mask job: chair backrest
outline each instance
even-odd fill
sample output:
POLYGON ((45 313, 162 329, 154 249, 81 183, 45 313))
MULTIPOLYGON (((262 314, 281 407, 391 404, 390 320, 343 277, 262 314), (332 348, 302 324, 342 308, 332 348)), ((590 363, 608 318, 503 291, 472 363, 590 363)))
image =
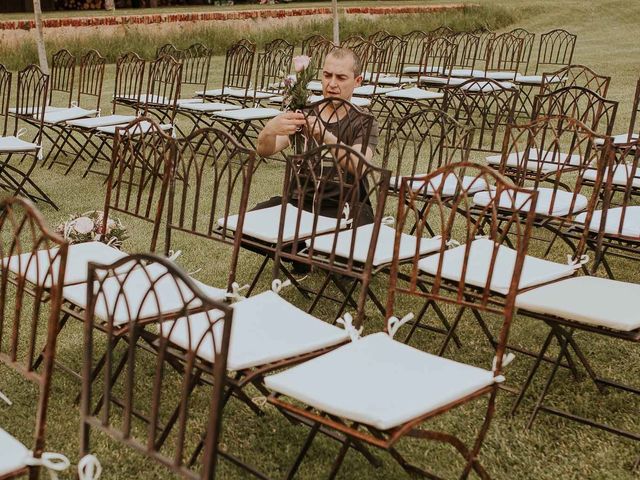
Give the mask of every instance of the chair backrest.
POLYGON ((457 68, 474 69, 481 54, 480 49, 480 37, 468 32, 463 32, 448 36, 448 38, 456 44, 456 53, 452 67, 457 68))
POLYGON ((196 43, 191 45, 186 49, 181 51, 182 70, 181 79, 182 85, 194 85, 200 87, 205 91, 207 86, 210 69, 210 65, 212 53, 211 49, 201 43, 196 43))
POLYGON ((368 41, 369 41, 375 44, 376 43, 381 40, 391 35, 388 31, 384 30, 380 30, 371 34, 367 37, 368 41))
POLYGON ((353 49, 366 42, 369 41, 360 35, 355 34, 346 38, 340 42, 340 48, 346 48, 353 49))
POLYGON ((106 60, 97 50, 90 50, 80 58, 79 67, 79 77, 77 101, 78 106, 82 107, 84 105, 83 98, 88 97, 93 98, 95 103, 90 106, 99 111, 102 95, 106 60))
POLYGON ((444 110, 460 123, 475 128, 475 136, 471 150, 489 152, 501 152, 504 128, 513 121, 515 109, 519 91, 514 88, 506 88, 498 82, 487 79, 470 79, 457 86, 449 86, 445 88, 444 110))
POLYGON ((215 475, 226 383, 226 368, 232 322, 232 310, 230 306, 207 297, 184 272, 168 259, 149 254, 138 254, 125 257, 110 265, 89 264, 89 274, 88 307, 85 312, 83 375, 81 406, 81 451, 89 451, 89 429, 97 429, 128 446, 136 449, 185 478, 211 479, 215 475), (192 398, 194 382, 204 372, 212 381, 212 390, 208 392, 203 416, 203 405, 192 398), (192 440, 200 437, 205 432, 202 460, 191 466, 189 460, 194 453, 192 440), (104 375, 91 375, 97 367, 96 353, 105 354, 104 375), (170 314, 162 314, 168 295, 174 305, 170 314), (142 303, 132 300, 132 290, 141 291, 142 303), (153 343, 153 349, 141 349, 141 343, 153 343), (108 341, 104 344, 104 334, 96 335, 95 330, 105 331, 108 341), (161 312, 148 318, 145 311, 161 312), (120 335, 120 342, 113 340, 120 335))
POLYGON ((34 437, 35 441, 34 456, 39 458, 44 449, 48 407, 62 297, 62 288, 66 265, 68 244, 57 235, 49 231, 42 216, 28 200, 16 197, 7 197, 0 202, 0 258, 4 260, 0 264, 0 362, 39 387, 34 437), (44 355, 42 363, 38 368, 35 362, 41 351, 44 355), (13 261, 6 259, 11 256, 13 261))
POLYGON ((2 119, 0 125, 0 136, 7 136, 8 124, 8 111, 11 99, 11 88, 12 74, 4 65, 0 64, 0 116, 2 119))
POLYGON ((440 26, 428 32, 428 34, 432 37, 443 37, 452 36, 458 34, 454 30, 447 26, 440 26))
POLYGON ((142 91, 144 74, 146 66, 146 62, 136 52, 128 52, 119 56, 116 61, 116 73, 114 90, 113 109, 113 113, 115 113, 119 99, 129 99, 139 103, 142 91))
POLYGON ((407 311, 395 313, 396 296, 403 295, 415 296, 427 301, 456 305, 502 316, 502 323, 496 348, 497 363, 494 374, 500 375, 502 359, 514 310, 514 305, 531 230, 537 193, 517 187, 490 167, 469 163, 453 163, 426 175, 404 178, 401 185, 396 222, 396 242, 392 264, 386 317, 397 316, 402 317, 407 311), (399 234, 415 224, 415 236, 420 239, 412 249, 410 257, 404 260, 408 263, 399 282, 400 262, 399 234), (477 181, 494 186, 496 196, 483 207, 474 204, 477 181), (507 246, 515 250, 510 262, 514 269, 505 275, 504 270, 496 268, 499 261, 499 251, 507 246), (496 199, 504 197, 514 198, 513 211, 506 213, 496 199), (426 241, 435 242, 436 252, 425 258, 422 252, 426 241), (454 195, 444 194, 446 184, 459 185, 454 195), (460 246, 447 250, 452 241, 461 242, 460 246), (462 182, 465 177, 474 179, 471 183, 462 182))
POLYGON ((595 133, 588 126, 573 118, 562 116, 543 116, 530 123, 519 125, 513 124, 508 126, 499 168, 500 172, 512 179, 516 185, 536 189, 545 188, 545 198, 539 197, 538 202, 537 216, 556 219, 557 223, 564 225, 571 225, 575 216, 586 211, 589 218, 600 196, 603 176, 611 162, 611 142, 609 137, 595 133))
POLYGON ((479 38, 478 50, 477 55, 478 61, 482 62, 486 62, 489 51, 488 50, 489 44, 492 42, 496 35, 496 33, 492 31, 488 30, 484 28, 480 28, 470 32, 479 38))
POLYGON ((256 64, 255 93, 260 92, 265 92, 280 93, 282 90, 283 79, 289 72, 293 56, 294 46, 288 42, 282 39, 276 39, 265 46, 264 51, 258 54, 256 64))
POLYGON ((382 167, 390 170, 392 175, 391 184, 391 192, 397 192, 400 187, 402 177, 409 176, 425 175, 446 165, 453 163, 467 162, 473 138, 473 128, 459 123, 443 111, 432 108, 424 108, 402 118, 389 122, 387 128, 382 167))
POLYGON ((429 37, 429 39, 423 43, 423 48, 419 64, 419 70, 417 83, 420 84, 420 80, 422 76, 433 77, 449 77, 450 71, 453 65, 455 58, 457 47, 455 43, 451 41, 451 37, 429 37))
POLYGON ((586 88, 596 93, 600 96, 606 98, 611 79, 611 77, 598 74, 588 67, 583 65, 570 65, 553 72, 543 72, 540 93, 552 92, 561 88, 573 86, 586 88))
POLYGON ((156 251, 158 238, 165 211, 165 203, 177 150, 176 140, 166 133, 153 119, 141 116, 126 126, 116 129, 112 156, 105 195, 104 222, 106 226, 109 216, 115 212, 125 213, 154 225, 149 247, 152 252, 156 251))
POLYGON ((628 133, 628 140, 631 141, 633 133, 640 134, 640 128, 636 128, 636 121, 638 117, 638 113, 640 112, 640 79, 638 79, 635 92, 632 108, 629 128, 628 133))
POLYGON ((606 99, 594 92, 584 87, 564 87, 549 93, 543 93, 534 97, 532 113, 532 120, 542 116, 548 116, 559 115, 573 118, 585 124, 592 130, 610 135, 613 129, 617 110, 618 102, 606 99))
MULTIPOLYGON (((348 101, 330 97, 308 105, 301 111, 308 120, 310 129, 320 126, 323 130, 329 128, 334 131, 338 142, 352 146, 357 145, 361 140, 362 153, 366 153, 375 118, 371 113, 360 109, 348 101), (336 123, 336 127, 331 126, 336 123)), ((303 150, 310 150, 318 146, 315 139, 300 135, 293 138, 297 141, 302 141, 303 145, 294 145, 294 151, 301 154, 303 150), (303 146, 306 148, 299 149, 303 146)))
POLYGON ((146 93, 147 95, 143 110, 146 115, 151 107, 157 112, 161 112, 160 118, 167 119, 172 122, 174 117, 181 91, 181 82, 183 63, 169 55, 164 55, 150 63, 149 74, 146 93))
POLYGON ((193 132, 187 137, 180 140, 177 157, 171 180, 168 205, 167 226, 165 254, 171 249, 172 231, 188 233, 206 239, 211 239, 233 247, 230 265, 229 288, 235 279, 235 273, 239 248, 239 235, 235 235, 235 231, 241 232, 248 203, 252 177, 255 169, 255 152, 240 145, 237 140, 226 132, 215 128, 203 128, 193 132), (237 222, 230 228, 229 217, 237 213, 237 222))
POLYGON ((70 107, 73 100, 74 83, 76 66, 76 58, 67 49, 63 49, 53 54, 51 63, 50 74, 49 104, 55 106, 70 107))
POLYGON ((226 52, 222 84, 222 89, 231 88, 241 89, 245 91, 245 97, 249 91, 255 54, 255 44, 239 41, 228 48, 226 52))
POLYGON ((429 33, 419 30, 415 30, 404 34, 401 38, 406 42, 405 61, 405 65, 419 65, 423 49, 424 44, 430 37, 429 33))
POLYGON ((382 74, 399 77, 402 73, 404 67, 407 42, 400 37, 393 35, 388 35, 374 42, 376 53, 372 53, 372 62, 371 68, 373 74, 382 74))
POLYGON ((529 32, 528 30, 521 28, 516 28, 507 33, 509 33, 518 38, 522 38, 523 40, 522 52, 520 66, 520 72, 524 74, 528 72, 530 66, 531 58, 535 41, 535 33, 529 32))
POLYGON ((494 37, 488 45, 485 67, 486 72, 497 71, 518 72, 522 61, 524 41, 524 38, 518 37, 510 33, 503 33, 494 37))
POLYGON ((39 130, 34 140, 36 143, 40 143, 45 112, 48 101, 49 75, 43 73, 41 69, 36 65, 30 65, 18 72, 17 79, 16 104, 15 111, 15 125, 12 134, 15 135, 18 133, 19 119, 27 120, 31 124, 35 121, 38 125, 39 130))
POLYGON ((278 276, 281 260, 291 260, 319 268, 327 272, 361 280, 362 291, 359 297, 355 324, 360 325, 364 317, 364 307, 373 264, 373 257, 384 211, 390 176, 390 171, 369 164, 361 154, 352 148, 344 145, 323 145, 299 155, 287 157, 281 207, 290 213, 281 215, 275 252, 274 279, 278 276), (363 239, 371 241, 365 258, 355 259, 353 253, 357 246, 363 239), (341 235, 330 235, 339 231, 343 231, 341 235))
POLYGON ((323 35, 319 34, 313 34, 308 37, 304 38, 301 43, 301 54, 310 56, 309 51, 309 47, 319 42, 323 42, 330 41, 328 38, 323 35))
POLYGON ((332 41, 320 35, 309 37, 307 44, 303 44, 303 54, 304 54, 310 57, 316 70, 315 78, 319 78, 322 68, 323 68, 325 59, 328 54, 337 47, 332 41))
POLYGON ((182 51, 175 46, 171 43, 167 43, 157 48, 155 58, 159 58, 164 55, 170 55, 177 59, 182 57, 182 51))
POLYGON ((571 65, 573 57, 577 35, 569 33, 568 31, 561 29, 555 29, 540 35, 540 42, 537 56, 535 72, 538 74, 550 68, 571 65))

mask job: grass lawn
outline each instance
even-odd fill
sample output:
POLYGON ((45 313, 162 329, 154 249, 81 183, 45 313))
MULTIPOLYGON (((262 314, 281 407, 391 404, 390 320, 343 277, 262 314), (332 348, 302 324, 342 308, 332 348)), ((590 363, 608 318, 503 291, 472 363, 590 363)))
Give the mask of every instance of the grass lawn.
MULTIPOLYGON (((526 430, 527 417, 543 384, 541 375, 515 418, 508 416, 513 396, 503 391, 498 399, 498 410, 481 453, 481 460, 494 479, 615 479, 636 478, 630 468, 640 452, 637 443, 545 414, 540 415, 532 429, 526 430)), ((507 8, 515 20, 507 29, 522 27, 538 33, 561 27, 579 35, 574 60, 612 77, 610 97, 620 102, 616 131, 626 131, 635 83, 640 74, 640 44, 637 40, 637 20, 640 14, 640 4, 622 0, 603 0, 599 2, 534 0, 479 0, 481 6, 507 8)), ((305 436, 306 429, 290 425, 273 409, 267 406, 265 418, 257 418, 238 402, 231 402, 225 413, 223 443, 229 450, 258 465, 275 478, 282 478, 305 436)), ((573 382, 569 372, 559 373, 549 398, 550 403, 640 432, 639 402, 629 395, 611 391, 608 395, 599 395, 588 381, 573 382)), ((52 226, 71 213, 102 208, 104 199, 103 179, 95 176, 80 180, 81 167, 64 177, 63 168, 39 169, 34 173, 37 180, 61 207, 59 212, 44 206, 41 211, 52 226)), ((54 376, 47 435, 47 450, 64 452, 76 463, 78 448, 78 412, 74 401, 79 385, 60 370, 54 376)), ((103 461, 104 479, 140 479, 173 478, 164 468, 98 434, 92 436, 92 451, 103 461)), ((637 351, 633 346, 580 335, 582 345, 602 374, 637 385, 640 372, 637 351)), ((31 446, 34 392, 13 375, 0 370, 0 389, 14 402, 13 406, 0 405, 0 425, 31 446)), ((194 276, 199 280, 219 287, 225 283, 227 251, 208 242, 177 236, 174 246, 184 252, 178 261, 189 272, 200 269, 194 276)), ((400 450, 412 460, 447 478, 456 477, 460 470, 460 462, 452 450, 430 443, 407 441, 400 444, 400 450)), ((448 356, 489 368, 493 355, 479 329, 470 318, 461 327, 462 349, 450 349, 448 356)), ((345 479, 393 479, 407 477, 390 458, 382 453, 383 467, 375 469, 356 453, 350 452, 338 477, 345 479)), ((480 401, 437 419, 429 427, 450 431, 468 440, 479 426, 484 404, 480 401)), ((299 472, 299 479, 317 479, 328 473, 339 446, 326 439, 319 439, 299 472)), ((260 167, 252 189, 250 205, 278 192, 281 166, 271 163, 260 167)), ((63 332, 59 340, 58 358, 78 367, 82 357, 82 330, 77 324, 63 332)), ((510 341, 533 348, 539 345, 547 332, 541 323, 516 317, 510 341)), ((131 234, 125 245, 127 252, 145 251, 149 245, 148 226, 121 215, 131 234)), ((523 382, 532 361, 519 356, 507 369, 508 385, 517 386, 523 382)), ((252 254, 244 253, 238 275, 240 283, 249 280, 260 259, 252 254)), ((222 461, 219 479, 243 479, 249 476, 222 461)), ((364 333, 370 333, 382 327, 382 317, 371 307, 364 333)), ((626 280, 640 280, 636 265, 620 263, 616 266, 626 280)), ((436 351, 440 337, 424 335, 418 344, 428 351, 436 351)), ((386 277, 378 276, 373 285, 381 298, 385 299, 386 277)), ((217 56, 213 62, 214 84, 219 80, 223 59, 217 56)), ((110 64, 104 92, 111 92, 113 87, 113 68, 110 64)), ((285 291, 284 295, 293 302, 304 304, 304 300, 293 291, 285 291)), ((330 319, 333 310, 327 306, 319 315, 330 319)), ((196 402, 206 402, 204 388, 196 397, 196 402)), ((395 206, 390 204, 387 213, 393 215, 395 206)), ((110 110, 105 100, 103 111, 110 110)), ((60 478, 73 478, 68 473, 60 478)))

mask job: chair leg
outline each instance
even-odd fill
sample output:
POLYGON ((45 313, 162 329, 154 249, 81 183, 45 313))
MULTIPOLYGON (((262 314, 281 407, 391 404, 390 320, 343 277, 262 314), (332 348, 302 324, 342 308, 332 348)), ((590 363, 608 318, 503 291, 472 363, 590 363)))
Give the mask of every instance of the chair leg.
POLYGON ((328 480, 334 480, 337 474, 338 474, 339 470, 343 463, 346 455, 350 447, 351 443, 351 439, 347 438, 343 444, 332 466, 332 468, 328 477, 328 480))
POLYGON ((286 480, 292 480, 297 472, 312 443, 316 436, 320 428, 320 423, 315 423, 309 432, 302 447, 299 452, 293 464, 290 468, 286 476, 286 480))

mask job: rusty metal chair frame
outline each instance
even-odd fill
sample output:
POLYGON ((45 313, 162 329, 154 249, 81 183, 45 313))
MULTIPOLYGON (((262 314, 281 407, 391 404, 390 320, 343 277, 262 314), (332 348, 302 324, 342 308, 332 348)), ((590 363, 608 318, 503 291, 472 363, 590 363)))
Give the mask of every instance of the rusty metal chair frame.
POLYGON ((467 69, 473 72, 478 62, 485 55, 480 53, 480 43, 481 37, 475 34, 467 32, 461 32, 448 35, 436 36, 432 36, 433 39, 443 38, 453 43, 455 47, 453 53, 448 70, 442 71, 430 72, 428 76, 421 77, 418 84, 440 90, 455 85, 451 78, 452 71, 456 69, 467 69))
POLYGON ((251 42, 242 40, 228 47, 225 56, 225 64, 223 73, 221 90, 219 94, 210 95, 205 92, 203 94, 206 100, 236 103, 246 107, 247 99, 252 97, 249 94, 256 50, 256 46, 251 42), (244 92, 242 97, 238 99, 228 95, 225 91, 227 89, 235 89, 244 92))
MULTIPOLYGON (((6 96, 2 102, 7 108, 0 113, 6 117, 13 116, 13 128, 7 128, 9 120, 5 119, 5 132, 18 137, 24 132, 20 127, 21 122, 36 128, 36 133, 29 142, 35 146, 27 146, 23 149, 0 152, 0 189, 7 191, 11 195, 19 195, 24 196, 35 202, 40 201, 50 205, 57 210, 57 204, 36 184, 31 175, 42 156, 42 142, 45 110, 49 99, 48 91, 50 77, 42 72, 37 65, 29 65, 17 74, 16 108, 8 108, 10 88, 5 88, 2 94, 6 96), (14 156, 20 156, 18 164, 14 165, 11 161, 14 156)), ((2 78, 4 82, 10 83, 11 77, 4 73, 2 78)))
POLYGON ((319 79, 321 75, 321 71, 323 67, 326 56, 334 49, 337 47, 332 41, 321 35, 314 35, 304 40, 303 43, 303 54, 313 58, 313 66, 316 70, 314 78, 319 79))
MULTIPOLYGON (((149 254, 136 254, 124 258, 111 265, 89 264, 89 283, 97 286, 87 290, 87 307, 84 317, 84 349, 80 449, 84 455, 90 450, 90 430, 98 430, 127 446, 138 450, 182 477, 192 479, 214 478, 219 451, 226 380, 226 366, 232 323, 232 311, 229 306, 210 299, 198 289, 191 279, 169 260, 149 254), (152 327, 160 329, 166 320, 191 317, 195 313, 206 316, 210 325, 202 339, 213 339, 215 366, 207 372, 212 378, 212 390, 206 419, 203 427, 190 425, 199 407, 191 404, 189 395, 202 374, 196 351, 181 351, 173 347, 167 335, 158 335, 152 327), (127 278, 132 271, 148 274, 149 282, 145 296, 147 303, 155 305, 159 314, 152 318, 139 319, 140 312, 129 306, 127 299, 127 278), (201 471, 193 471, 187 450, 188 432, 199 435, 202 430, 206 431, 204 454, 201 471), (163 314, 157 287, 161 281, 172 284, 181 295, 181 307, 170 314, 163 314), (97 367, 94 357, 94 330, 99 330, 107 336, 106 359, 101 377, 94 375, 97 367), (175 406, 175 399, 169 395, 169 391, 177 391, 180 400, 165 424, 162 419, 162 403, 175 406), (139 358, 146 352, 154 358, 154 366, 150 372, 145 372, 139 358), (118 303, 125 305, 128 321, 122 325, 116 317, 118 303), (146 271, 150 263, 164 267, 165 272, 157 278, 146 271), (175 427, 179 432, 172 442, 165 441, 166 431, 175 427), (101 305, 104 309, 102 322, 96 322, 96 308, 101 305), (105 278, 117 284, 114 292, 106 287, 105 278), (117 361, 116 347, 124 343, 126 347, 117 361), (140 388, 140 383, 151 381, 149 391, 140 388), (136 426, 138 422, 143 422, 142 435, 136 426), (175 381, 169 379, 169 373, 179 376, 175 381), (116 301, 109 306, 109 298, 114 296, 116 301), (123 269, 129 273, 119 276, 123 269), (174 368, 178 360, 180 368, 174 368), (138 402, 141 397, 148 400, 138 402)), ((169 333, 176 327, 174 322, 169 333)))
POLYGON ((586 88, 596 93, 606 99, 611 79, 611 77, 598 74, 588 67, 583 65, 568 65, 556 71, 542 74, 542 81, 540 89, 541 94, 552 92, 561 88, 573 86, 586 88))
POLYGON ((146 61, 134 52, 128 52, 120 55, 116 60, 116 71, 113 102, 112 103, 112 114, 116 114, 116 107, 119 105, 133 108, 137 114, 140 107, 140 98, 142 94, 144 76, 146 68, 146 61))
POLYGON ((479 37, 478 56, 478 60, 481 61, 486 62, 488 53, 488 47, 490 43, 496 35, 496 33, 483 27, 470 32, 479 37))
POLYGON ((424 45, 431 37, 429 33, 419 30, 415 30, 404 34, 401 38, 406 42, 405 59, 405 65, 420 65, 423 53, 424 45))
POLYGON ((393 35, 387 31, 383 29, 372 33, 367 38, 368 41, 375 44, 389 36, 393 35))
POLYGON ((492 72, 513 72, 514 76, 518 73, 522 62, 524 52, 525 38, 517 36, 511 33, 504 33, 494 37, 488 44, 485 65, 485 76, 490 76, 492 72))
POLYGON ((585 87, 569 86, 547 93, 536 95, 533 105, 532 119, 544 116, 560 115, 573 118, 580 121, 594 131, 608 135, 612 132, 619 102, 606 99, 585 87))
POLYGON ((70 53, 67 49, 63 49, 52 55, 51 63, 49 97, 49 101, 48 105, 58 104, 63 107, 71 107, 73 99, 75 74, 77 61, 75 56, 70 53), (60 98, 54 98, 55 94, 59 94, 60 98))
MULTIPOLYGON (((427 302, 434 301, 462 306, 467 306, 497 314, 503 318, 495 362, 494 376, 502 374, 503 357, 514 310, 514 304, 520 272, 523 264, 533 217, 531 207, 535 202, 536 193, 513 187, 508 180, 486 167, 466 163, 449 165, 426 176, 403 179, 400 195, 407 200, 398 204, 395 253, 392 264, 391 283, 387 300, 387 318, 393 315, 396 296, 400 294, 417 297, 427 302), (518 238, 517 247, 517 258, 509 292, 497 300, 488 287, 476 289, 464 283, 465 270, 463 266, 462 281, 449 283, 442 275, 440 265, 433 278, 425 278, 418 268, 418 260, 422 257, 418 248, 413 256, 406 287, 398 284, 399 267, 398 258, 400 233, 404 230, 408 218, 415 214, 415 222, 425 221, 412 199, 422 197, 412 186, 412 181, 422 181, 426 184, 437 174, 449 175, 461 170, 479 170, 479 176, 485 177, 501 191, 510 190, 530 195, 531 201, 528 208, 514 214, 512 221, 518 238), (431 289, 421 289, 418 285, 425 281, 430 283, 431 289)), ((315 423, 306 440, 289 474, 288 479, 297 470, 321 426, 343 434, 342 447, 333 465, 329 478, 333 478, 338 471, 352 442, 373 446, 389 452, 407 473, 433 478, 440 478, 418 466, 409 463, 397 449, 398 442, 405 437, 434 441, 451 445, 466 460, 461 478, 465 478, 473 470, 481 479, 490 477, 477 458, 495 410, 495 400, 498 389, 497 382, 438 409, 385 431, 312 408, 304 408, 275 393, 269 397, 269 401, 281 410, 304 417, 315 423), (488 395, 487 409, 481 426, 472 446, 468 447, 453 434, 418 428, 424 423, 461 405, 488 395)), ((440 195, 433 195, 429 201, 431 206, 428 210, 440 219, 439 224, 442 237, 440 259, 447 247, 447 240, 453 235, 452 226, 455 221, 465 217, 459 215, 458 208, 442 207, 440 195)), ((467 218, 465 237, 473 240, 478 227, 467 218)), ((505 238, 496 228, 489 231, 498 246, 505 238)), ((465 192, 461 190, 457 196, 456 204, 461 207, 465 204, 465 192)), ((487 206, 487 213, 495 218, 497 205, 487 206)), ((491 261, 495 261, 497 246, 491 261)), ((424 232, 420 226, 418 236, 424 232)))
POLYGON ((536 34, 527 30, 523 28, 516 28, 507 33, 523 39, 523 43, 520 69, 523 74, 526 74, 529 70, 531 61, 531 57, 533 52, 533 48, 535 44, 535 40, 536 34))
POLYGON ((488 79, 470 79, 457 86, 444 87, 445 95, 443 102, 443 109, 458 122, 475 128, 475 137, 472 151, 490 152, 499 153, 502 149, 505 128, 508 124, 512 123, 519 93, 516 88, 506 88, 501 83, 488 79))
MULTIPOLYGON (((0 362, 23 377, 38 386, 38 398, 36 402, 33 457, 40 458, 44 451, 48 408, 56 347, 58 321, 61 305, 61 293, 65 271, 68 244, 57 235, 49 231, 42 216, 28 200, 17 197, 7 197, 0 202, 0 230, 3 240, 0 244, 0 259, 18 255, 31 255, 23 261, 24 273, 33 270, 38 277, 50 282, 51 286, 45 289, 43 285, 32 285, 23 274, 12 273, 8 262, 0 262, 1 305, 0 312, 0 331, 3 339, 0 343, 0 362), (39 369, 35 365, 35 357, 44 346, 44 360, 39 369), (39 257, 38 253, 43 250, 47 251, 46 259, 39 257)), ((26 466, 16 471, 6 473, 2 479, 23 477, 38 478, 40 466, 26 466)))
POLYGON ((173 125, 177 109, 177 104, 180 97, 182 85, 182 72, 184 64, 180 59, 176 59, 169 55, 165 55, 158 58, 149 64, 149 72, 146 93, 141 100, 139 107, 143 115, 147 116, 152 115, 160 122, 167 122, 173 125))
POLYGON ((438 27, 433 30, 426 32, 430 35, 428 36, 437 37, 441 37, 454 36, 458 34, 458 32, 454 31, 454 30, 447 26, 441 26, 439 27, 438 27))

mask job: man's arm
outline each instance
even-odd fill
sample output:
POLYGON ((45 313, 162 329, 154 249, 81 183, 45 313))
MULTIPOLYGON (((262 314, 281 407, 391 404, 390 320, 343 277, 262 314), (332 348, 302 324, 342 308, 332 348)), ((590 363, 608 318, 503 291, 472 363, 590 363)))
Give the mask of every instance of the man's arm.
POLYGON ((285 112, 268 121, 263 128, 258 137, 256 151, 260 156, 265 157, 270 156, 283 150, 290 145, 289 136, 295 133, 305 122, 303 113, 289 112, 285 112))

